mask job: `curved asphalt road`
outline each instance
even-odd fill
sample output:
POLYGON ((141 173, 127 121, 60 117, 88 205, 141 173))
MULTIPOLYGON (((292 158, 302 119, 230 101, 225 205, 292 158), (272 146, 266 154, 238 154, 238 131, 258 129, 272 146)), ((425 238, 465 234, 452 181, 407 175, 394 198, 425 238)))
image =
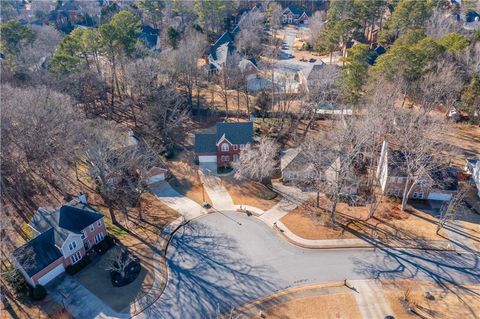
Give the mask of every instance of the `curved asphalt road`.
POLYGON ((215 318, 216 309, 224 311, 255 299, 289 287, 334 280, 400 277, 404 278, 412 277, 435 280, 439 282, 480 283, 480 272, 478 256, 471 254, 458 255, 457 253, 449 252, 396 249, 365 249, 313 250, 300 248, 290 244, 257 219, 233 212, 209 214, 194 220, 178 231, 172 240, 167 255, 169 270, 169 281, 165 291, 158 301, 144 312, 140 317, 149 318, 215 318))

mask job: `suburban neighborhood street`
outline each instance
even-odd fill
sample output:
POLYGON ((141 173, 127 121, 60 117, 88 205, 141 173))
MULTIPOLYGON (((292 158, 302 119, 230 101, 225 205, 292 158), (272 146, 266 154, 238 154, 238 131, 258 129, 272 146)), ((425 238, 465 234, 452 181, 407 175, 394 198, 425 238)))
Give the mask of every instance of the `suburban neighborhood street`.
POLYGON ((380 248, 368 249, 315 250, 299 248, 289 243, 257 219, 233 212, 223 212, 206 215, 191 222, 177 232, 171 242, 167 254, 169 270, 169 281, 165 291, 158 301, 137 318, 207 318, 214 315, 216 309, 224 311, 261 297, 286 288, 327 281, 348 279, 405 278, 429 279, 444 283, 480 283, 480 269, 478 265, 478 255, 451 252, 380 248))

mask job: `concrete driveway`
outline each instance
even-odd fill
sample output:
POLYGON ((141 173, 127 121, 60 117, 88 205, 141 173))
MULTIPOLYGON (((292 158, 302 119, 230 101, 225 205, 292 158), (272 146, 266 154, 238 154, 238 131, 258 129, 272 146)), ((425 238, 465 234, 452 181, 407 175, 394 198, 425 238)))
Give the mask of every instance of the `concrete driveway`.
POLYGON ((232 212, 224 212, 206 215, 191 222, 177 232, 172 240, 167 254, 169 270, 169 281, 165 292, 155 304, 138 317, 145 318, 215 318, 215 309, 225 310, 285 288, 333 280, 385 278, 412 278, 430 279, 440 282, 479 283, 480 273, 477 255, 469 254, 458 255, 451 252, 383 248, 369 249, 315 250, 299 248, 287 242, 261 221, 255 218, 232 212))
POLYGON ((167 181, 163 181, 148 185, 151 191, 160 201, 178 212, 185 217, 186 220, 189 220, 207 213, 207 211, 200 205, 194 201, 179 193, 169 185, 167 181))

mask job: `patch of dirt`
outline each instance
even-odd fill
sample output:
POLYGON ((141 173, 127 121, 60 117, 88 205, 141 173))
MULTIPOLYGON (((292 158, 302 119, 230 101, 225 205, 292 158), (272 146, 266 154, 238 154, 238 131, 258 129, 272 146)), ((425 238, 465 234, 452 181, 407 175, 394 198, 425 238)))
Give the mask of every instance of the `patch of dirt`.
POLYGON ((272 191, 260 183, 248 180, 246 181, 241 181, 235 180, 231 175, 226 177, 222 177, 223 184, 232 198, 235 205, 249 205, 265 210, 269 209, 279 202, 279 199, 276 193, 272 191))

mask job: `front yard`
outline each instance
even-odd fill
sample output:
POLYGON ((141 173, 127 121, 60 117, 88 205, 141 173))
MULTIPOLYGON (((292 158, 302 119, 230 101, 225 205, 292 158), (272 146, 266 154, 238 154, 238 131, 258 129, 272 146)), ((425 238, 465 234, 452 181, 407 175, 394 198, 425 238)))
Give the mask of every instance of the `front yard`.
MULTIPOLYGON (((373 218, 367 220, 368 212, 368 207, 353 207, 341 202, 337 207, 337 222, 341 225, 334 228, 330 227, 325 221, 325 213, 319 217, 316 213, 315 202, 310 202, 297 208, 285 216, 281 220, 290 230, 300 237, 313 240, 334 239, 345 239, 361 237, 377 240, 385 244, 398 246, 415 244, 421 246, 426 241, 444 241, 448 239, 443 228, 437 236, 437 219, 431 215, 409 206, 408 212, 401 212, 398 203, 386 201, 379 206, 373 218)), ((326 201, 323 197, 322 203, 326 201)))
POLYGON ((262 184, 254 181, 248 180, 241 181, 237 180, 232 176, 221 177, 223 184, 232 198, 235 205, 247 205, 256 207, 266 211, 275 205, 280 200, 277 194, 262 184))

